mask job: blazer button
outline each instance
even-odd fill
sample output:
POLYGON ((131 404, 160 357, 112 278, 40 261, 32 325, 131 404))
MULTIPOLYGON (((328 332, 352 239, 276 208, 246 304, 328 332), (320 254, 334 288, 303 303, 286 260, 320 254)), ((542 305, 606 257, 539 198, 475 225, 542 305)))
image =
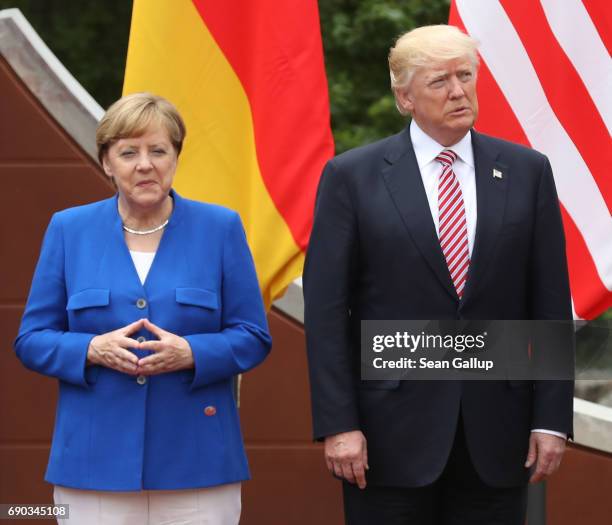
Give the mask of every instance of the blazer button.
POLYGON ((214 406, 206 406, 204 410, 204 414, 207 416, 214 416, 216 413, 216 407, 214 406))
POLYGON ((137 342, 142 343, 146 341, 146 338, 144 336, 140 336, 137 338, 137 342))
POLYGON ((137 376, 136 381, 141 386, 146 384, 147 380, 148 379, 144 376, 141 375, 137 376))
POLYGON ((139 298, 136 302, 136 304, 137 308, 142 309, 144 309, 147 305, 147 301, 143 298, 139 298))

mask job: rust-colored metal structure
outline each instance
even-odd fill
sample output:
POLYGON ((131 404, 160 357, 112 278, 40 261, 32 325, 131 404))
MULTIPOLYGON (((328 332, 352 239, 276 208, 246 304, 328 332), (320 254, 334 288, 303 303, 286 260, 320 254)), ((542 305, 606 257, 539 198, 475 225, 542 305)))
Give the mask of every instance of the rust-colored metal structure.
MULTIPOLYGON (((43 481, 55 412, 56 382, 24 369, 12 351, 12 341, 16 334, 45 227, 53 211, 107 197, 113 192, 93 158, 85 140, 75 141, 75 130, 67 131, 61 97, 49 86, 25 75, 14 70, 16 66, 5 58, 7 31, 0 16, 0 156, 0 177, 3 182, 0 200, 0 503, 51 503, 51 487, 43 481)), ((269 360, 243 378, 241 415, 253 479, 244 484, 242 523, 246 525, 338 525, 343 523, 340 486, 326 471, 320 445, 312 443, 304 334, 302 324, 274 308, 268 316, 275 344, 269 360)), ((548 488, 548 523, 556 525, 599 524, 610 523, 612 512, 609 495, 612 484, 612 454, 572 445, 559 473, 550 482, 548 488)), ((71 106, 72 122, 85 119, 77 106, 71 106)), ((22 56, 20 60, 33 70, 32 60, 22 56)))

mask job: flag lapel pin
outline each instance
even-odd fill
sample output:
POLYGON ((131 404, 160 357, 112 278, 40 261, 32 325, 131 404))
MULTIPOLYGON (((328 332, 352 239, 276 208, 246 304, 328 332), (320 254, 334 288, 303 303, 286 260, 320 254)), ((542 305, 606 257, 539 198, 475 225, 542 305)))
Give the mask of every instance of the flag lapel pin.
POLYGON ((496 169, 493 169, 493 178, 498 179, 502 179, 503 177, 503 176, 502 172, 496 169))

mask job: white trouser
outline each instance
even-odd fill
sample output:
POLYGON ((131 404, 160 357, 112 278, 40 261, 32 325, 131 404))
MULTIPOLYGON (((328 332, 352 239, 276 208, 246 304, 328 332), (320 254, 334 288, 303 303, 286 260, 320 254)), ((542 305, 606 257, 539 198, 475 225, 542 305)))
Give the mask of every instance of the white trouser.
POLYGON ((59 486, 54 486, 54 500, 56 504, 69 504, 69 519, 58 520, 58 525, 237 525, 240 519, 241 507, 241 483, 234 483, 209 488, 184 490, 162 491, 114 492, 72 489, 59 486))

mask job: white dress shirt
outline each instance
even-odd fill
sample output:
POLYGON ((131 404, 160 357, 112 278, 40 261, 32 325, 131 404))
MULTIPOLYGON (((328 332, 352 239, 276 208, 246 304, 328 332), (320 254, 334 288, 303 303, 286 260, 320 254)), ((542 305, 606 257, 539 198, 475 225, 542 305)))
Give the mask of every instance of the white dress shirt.
POLYGON ((420 128, 413 119, 410 126, 410 134, 417 161, 437 234, 439 235, 438 192, 439 184, 439 177, 442 170, 442 164, 435 160, 440 153, 447 149, 453 150, 457 155, 457 159, 453 165, 453 170, 458 180, 463 197, 467 225, 469 254, 471 258, 474 243, 477 219, 477 212, 474 157, 472 147, 471 136, 469 132, 457 143, 449 147, 444 147, 426 134, 420 128))
MULTIPOLYGON (((421 129, 413 119, 410 125, 410 135, 436 231, 439 237, 439 224, 438 195, 439 179, 442 169, 442 165, 434 159, 443 151, 449 149, 457 153, 457 158, 452 167, 460 185, 464 202, 468 235, 468 248, 471 259, 475 238, 477 219, 476 184, 475 175, 475 167, 471 136, 470 131, 460 140, 456 144, 446 147, 438 143, 421 129)), ((564 433, 542 429, 532 429, 532 431, 554 435, 566 439, 568 435, 564 433)))

